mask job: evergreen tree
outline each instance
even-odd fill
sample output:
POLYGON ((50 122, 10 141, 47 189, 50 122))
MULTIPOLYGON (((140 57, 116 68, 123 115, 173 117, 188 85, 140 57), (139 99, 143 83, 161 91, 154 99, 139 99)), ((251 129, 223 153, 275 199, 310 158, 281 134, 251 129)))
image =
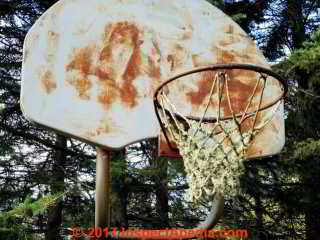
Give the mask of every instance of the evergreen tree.
MULTIPOLYGON (((0 170, 1 192, 0 207, 1 211, 7 211, 23 201, 30 195, 35 199, 50 192, 54 194, 58 192, 67 192, 80 182, 78 175, 82 173, 94 176, 94 162, 92 161, 95 157, 90 146, 78 142, 71 139, 66 140, 62 137, 32 124, 23 117, 20 108, 20 80, 23 42, 27 32, 32 25, 48 7, 56 1, 17 1, 0 1, 0 104, 1 108, 0 115, 0 170), (66 187, 63 182, 71 182, 66 187)), ((41 214, 33 217, 32 224, 28 224, 28 232, 47 233, 47 239, 57 239, 61 228, 62 199, 59 204, 48 210, 50 214, 41 214)), ((26 220, 20 219, 21 225, 26 220)), ((11 223, 11 227, 15 224, 11 223)))
MULTIPOLYGON (((270 60, 274 60, 286 53, 286 49, 295 50, 300 47, 290 58, 277 66, 276 70, 283 74, 287 73, 290 90, 286 104, 287 145, 282 155, 248 162, 246 166, 246 173, 243 177, 243 193, 237 202, 227 198, 223 226, 246 227, 260 232, 261 238, 264 234, 282 239, 317 239, 316 231, 320 229, 319 218, 319 155, 319 76, 320 35, 319 31, 310 39, 311 34, 319 23, 319 16, 315 14, 320 1, 279 0, 275 1, 246 1, 230 6, 219 0, 210 2, 235 18, 243 28, 256 38, 270 60), (303 44, 307 39, 311 40, 303 44)), ((22 0, 0 1, 0 177, 0 209, 1 213, 0 222, 0 239, 24 239, 37 233, 49 239, 60 239, 64 228, 75 226, 91 227, 94 223, 95 150, 90 146, 69 138, 65 138, 29 123, 22 115, 20 107, 20 73, 22 57, 22 46, 25 35, 37 18, 56 1, 22 0), (57 204, 47 208, 43 202, 49 196, 55 196, 60 194, 64 195, 56 200, 57 204)), ((115 152, 112 160, 113 172, 113 225, 126 227, 194 227, 207 214, 208 206, 204 203, 202 208, 196 208, 185 198, 186 178, 182 161, 176 159, 156 158, 156 143, 152 141, 145 141, 127 148, 126 152, 115 152)))
MULTIPOLYGON (((302 47, 303 42, 309 39, 311 35, 316 29, 320 22, 320 17, 318 10, 320 6, 320 2, 317 0, 278 0, 274 1, 267 1, 270 2, 267 7, 263 12, 263 16, 262 21, 257 22, 257 23, 253 29, 253 34, 258 43, 258 45, 262 47, 265 55, 268 59, 273 61, 285 56, 290 52, 302 47)), ((258 1, 261 2, 266 2, 264 1, 258 1)))
POLYGON ((301 48, 294 52, 286 63, 289 65, 288 75, 293 83, 291 90, 291 99, 295 106, 292 106, 288 115, 287 126, 289 136, 288 141, 293 145, 288 145, 288 160, 295 171, 300 181, 304 188, 300 195, 300 199, 297 201, 305 216, 306 230, 306 239, 316 239, 318 235, 317 232, 320 227, 320 217, 319 207, 320 197, 318 193, 320 184, 320 157, 319 159, 320 148, 319 141, 320 125, 318 120, 320 116, 319 105, 320 101, 320 74, 319 70, 320 54, 320 29, 313 33, 310 41, 304 42, 301 48))

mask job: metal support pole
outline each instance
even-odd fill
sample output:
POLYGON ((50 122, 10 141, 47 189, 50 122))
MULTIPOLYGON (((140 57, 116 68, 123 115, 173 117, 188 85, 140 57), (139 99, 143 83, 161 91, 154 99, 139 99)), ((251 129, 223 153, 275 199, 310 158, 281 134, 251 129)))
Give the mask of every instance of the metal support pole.
POLYGON ((111 182, 110 184, 111 176, 111 169, 110 165, 111 159, 111 152, 97 147, 96 172, 96 188, 95 211, 95 227, 99 227, 103 229, 110 226, 110 206, 111 208, 110 202, 111 182))
MULTIPOLYGON (((97 147, 96 172, 96 192, 95 215, 95 227, 100 227, 101 229, 110 228, 111 204, 110 200, 111 188, 111 152, 97 147)), ((213 204, 210 212, 205 221, 200 224, 196 229, 209 229, 216 225, 223 212, 224 200, 223 196, 217 193, 213 200, 213 204)), ((142 238, 138 236, 133 236, 127 235, 127 231, 122 232, 122 236, 113 236, 113 239, 126 238, 142 238)), ((181 238, 191 238, 192 236, 183 237, 181 238)), ((159 237, 159 239, 163 239, 165 237, 159 237)))

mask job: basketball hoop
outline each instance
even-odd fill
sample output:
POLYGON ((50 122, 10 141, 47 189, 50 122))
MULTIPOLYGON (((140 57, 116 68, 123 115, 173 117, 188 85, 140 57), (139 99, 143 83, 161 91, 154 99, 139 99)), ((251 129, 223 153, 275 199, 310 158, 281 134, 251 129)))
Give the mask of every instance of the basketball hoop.
POLYGON ((203 197, 210 197, 214 194, 211 211, 198 229, 212 228, 217 222, 223 211, 223 193, 232 195, 237 186, 237 177, 241 172, 243 159, 273 155, 280 152, 285 142, 283 107, 282 99, 287 89, 283 80, 269 69, 267 61, 256 45, 238 25, 221 11, 205 0, 193 1, 145 0, 127 1, 110 0, 78 1, 60 0, 42 15, 32 27, 25 38, 23 53, 21 85, 21 108, 27 119, 46 128, 91 144, 98 147, 97 161, 95 226, 104 228, 109 226, 111 204, 109 200, 110 178, 110 152, 147 139, 159 139, 159 156, 183 157, 195 202, 203 197), (233 64, 229 65, 210 65, 218 62, 249 63, 254 65, 233 64), (183 73, 164 81, 179 72, 183 73))
POLYGON ((209 200, 216 194, 236 195, 239 189, 239 177, 244 170, 243 161, 248 159, 247 150, 254 139, 265 126, 270 122, 277 111, 283 98, 288 90, 285 82, 279 75, 268 69, 253 65, 239 64, 221 64, 201 67, 179 74, 167 80, 156 89, 154 96, 154 103, 156 114, 163 132, 170 148, 180 152, 183 159, 192 198, 195 203, 202 199, 209 200), (174 86, 174 81, 183 80, 184 77, 194 78, 194 74, 199 74, 209 71, 213 73, 209 79, 211 88, 202 104, 202 114, 195 116, 190 114, 198 111, 193 109, 189 115, 178 107, 179 103, 172 100, 175 96, 170 96, 170 88, 174 86), (238 102, 240 92, 234 93, 235 89, 230 89, 233 79, 231 75, 237 74, 243 74, 251 77, 256 77, 256 82, 245 102, 238 102), (280 94, 267 102, 264 98, 266 86, 270 86, 269 79, 276 79, 278 89, 280 94))

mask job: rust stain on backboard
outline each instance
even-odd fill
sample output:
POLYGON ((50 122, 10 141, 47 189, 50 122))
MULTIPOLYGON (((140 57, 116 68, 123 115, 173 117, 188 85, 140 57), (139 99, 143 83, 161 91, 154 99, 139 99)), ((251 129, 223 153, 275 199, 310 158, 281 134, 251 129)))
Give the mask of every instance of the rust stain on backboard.
POLYGON ((198 89, 199 90, 194 91, 190 91, 186 93, 186 95, 189 100, 190 103, 194 105, 198 105, 202 104, 208 95, 209 95, 212 84, 215 76, 215 72, 209 71, 207 71, 200 74, 201 78, 197 85, 198 89))
MULTIPOLYGON (((237 113, 244 111, 247 104, 250 98, 254 91, 255 86, 259 78, 258 77, 255 72, 246 70, 225 70, 228 77, 228 85, 226 83, 226 77, 219 80, 217 80, 221 83, 216 82, 213 91, 213 95, 218 96, 218 85, 220 86, 221 102, 221 110, 223 110, 222 117, 231 116, 232 112, 237 113), (227 87, 228 87, 229 97, 230 95, 231 109, 230 107, 227 95, 227 87), (247 81, 243 81, 243 78, 248 79, 247 81)), ((196 90, 190 90, 185 93, 186 97, 191 104, 195 106, 199 106, 207 103, 208 99, 217 71, 206 71, 199 74, 199 80, 196 82, 197 88, 196 90)), ((215 109, 218 105, 218 99, 214 98, 210 103, 210 108, 215 109)), ((256 97, 260 96, 262 84, 259 84, 257 88, 254 96, 256 97)), ((248 110, 252 111, 252 105, 248 110)), ((254 105, 257 103, 251 103, 254 105)))
POLYGON ((135 107, 138 103, 138 99, 139 95, 134 83, 138 76, 145 73, 150 77, 156 79, 160 79, 161 74, 159 65, 155 56, 159 54, 156 49, 158 46, 154 44, 154 48, 151 52, 146 63, 143 63, 141 56, 141 45, 144 43, 143 38, 143 32, 134 24, 127 21, 109 24, 105 27, 103 35, 103 46, 99 49, 95 46, 89 46, 76 51, 73 56, 70 62, 66 67, 66 71, 78 70, 79 74, 74 78, 66 80, 76 88, 80 98, 85 99, 91 98, 88 94, 92 84, 88 77, 92 75, 97 77, 100 91, 97 101, 101 103, 106 109, 110 108, 115 101, 120 100, 124 106, 131 108, 135 107), (144 64, 147 66, 142 66, 144 64))
POLYGON ((213 51, 215 52, 218 57, 218 63, 242 63, 244 62, 256 64, 256 58, 257 52, 256 45, 246 37, 245 38, 241 32, 235 32, 234 27, 230 25, 225 27, 225 34, 223 39, 219 40, 218 45, 213 47, 213 51), (239 44, 237 43, 242 43, 245 48, 236 48, 234 44, 239 44))
POLYGON ((86 100, 90 99, 89 92, 92 86, 92 82, 90 81, 89 76, 92 72, 92 68, 91 64, 92 60, 92 56, 93 48, 91 47, 87 47, 79 50, 75 52, 71 62, 66 66, 66 71, 70 71, 75 70, 81 73, 77 75, 67 79, 67 82, 73 86, 74 86, 80 99, 85 100, 86 100))
POLYGON ((66 70, 68 71, 73 70, 78 70, 86 77, 91 73, 91 69, 92 55, 92 48, 88 47, 85 47, 76 52, 76 53, 71 62, 66 66, 66 70))
POLYGON ((140 73, 141 58, 140 55, 140 45, 144 42, 139 38, 140 34, 138 27, 133 24, 126 22, 120 22, 118 23, 112 24, 105 27, 104 40, 104 45, 105 45, 100 54, 100 61, 102 62, 106 69, 98 69, 97 73, 99 73, 99 80, 104 82, 107 78, 114 83, 110 84, 114 86, 112 90, 108 87, 104 89, 99 97, 99 102, 103 104, 107 109, 119 96, 122 103, 131 108, 135 107, 137 104, 137 91, 133 83, 133 82, 140 73), (118 81, 112 73, 120 71, 121 81, 118 81), (114 62, 118 62, 116 61, 120 60, 119 66, 112 66, 114 62), (130 56, 126 59, 123 57, 126 53, 130 53, 130 56), (116 55, 118 50, 120 50, 120 55, 116 55))
POLYGON ((148 57, 148 63, 150 70, 148 75, 152 78, 160 79, 161 75, 160 66, 156 64, 156 62, 150 57, 148 57))
POLYGON ((230 24, 229 24, 225 26, 224 32, 227 33, 232 34, 234 31, 234 26, 230 24))
MULTIPOLYGON (((230 78, 228 82, 228 88, 230 99, 232 109, 234 113, 239 113, 244 111, 249 101, 250 97, 254 92, 254 89, 258 79, 255 73, 251 71, 243 70, 227 70, 226 72, 230 78), (240 81, 239 77, 243 77, 244 75, 248 80, 244 82, 240 81)), ((224 111, 224 116, 229 116, 233 114, 230 108, 226 94, 226 87, 223 92, 224 96, 221 103, 222 107, 224 111)), ((261 85, 258 85, 257 90, 256 88, 255 96, 259 96, 261 92, 261 85)), ((255 103, 253 101, 248 110, 252 110, 252 106, 257 104, 255 103)))
POLYGON ((107 126, 99 127, 92 132, 89 132, 84 135, 89 138, 93 138, 102 134, 106 134, 110 132, 112 132, 110 127, 106 125, 107 126))
POLYGON ((167 57, 167 61, 170 63, 171 67, 171 71, 174 71, 175 69, 183 67, 183 64, 184 66, 186 60, 187 50, 180 45, 181 44, 177 44, 179 43, 175 44, 171 53, 167 57))
POLYGON ((54 79, 53 73, 50 71, 46 71, 42 74, 41 79, 41 86, 47 94, 51 94, 57 87, 56 83, 54 79))
POLYGON ((235 63, 237 58, 237 53, 233 51, 230 51, 222 49, 218 49, 218 64, 235 63))
POLYGON ((90 99, 89 90, 90 90, 92 86, 92 82, 87 78, 81 78, 79 79, 68 79, 68 82, 72 85, 74 86, 77 91, 79 98, 83 100, 88 100, 90 99))

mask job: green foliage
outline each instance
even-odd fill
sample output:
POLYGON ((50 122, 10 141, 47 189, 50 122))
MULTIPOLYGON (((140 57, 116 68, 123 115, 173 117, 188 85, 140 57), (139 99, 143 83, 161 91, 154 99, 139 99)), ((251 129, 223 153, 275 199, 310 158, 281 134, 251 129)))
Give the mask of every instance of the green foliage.
POLYGON ((275 61, 282 57, 286 57, 288 55, 288 51, 293 51, 298 48, 302 48, 302 43, 308 39, 314 30, 319 24, 320 20, 318 12, 319 5, 319 1, 299 0, 293 0, 289 1, 281 0, 278 1, 268 0, 258 2, 265 2, 269 3, 263 12, 264 17, 263 17, 260 25, 255 26, 253 34, 256 37, 258 44, 262 49, 266 57, 270 60, 275 61))
POLYGON ((111 164, 112 174, 112 176, 120 177, 125 175, 125 171, 124 170, 126 167, 126 162, 124 158, 124 156, 115 156, 117 157, 113 157, 111 164))
POLYGON ((288 112, 286 122, 288 141, 295 141, 304 140, 308 138, 317 138, 319 133, 320 127, 318 120, 320 116, 320 96, 320 34, 320 29, 318 29, 312 36, 311 40, 304 42, 302 48, 296 50, 289 56, 288 60, 283 61, 274 68, 278 72, 286 78, 289 85, 289 90, 286 107, 288 108, 288 112))
POLYGON ((243 13, 239 13, 235 14, 231 16, 234 21, 236 22, 240 22, 245 19, 247 18, 247 14, 243 13))
POLYGON ((298 179, 304 179, 309 184, 315 184, 316 187, 318 183, 317 180, 319 175, 320 169, 320 140, 318 139, 308 138, 308 139, 300 141, 293 145, 291 152, 287 157, 287 162, 292 166, 294 171, 298 173, 298 179))
POLYGON ((244 29, 244 30, 248 32, 248 28, 253 15, 252 14, 248 15, 248 11, 249 7, 251 10, 252 8, 254 5, 255 4, 245 4, 245 6, 236 7, 226 8, 226 6, 223 0, 206 0, 210 3, 226 13, 228 15, 236 22, 240 24, 244 29))
POLYGON ((306 160, 320 155, 320 140, 317 140, 310 138, 303 141, 297 143, 294 151, 292 155, 293 158, 297 159, 306 160))
POLYGON ((3 213, 4 218, 8 218, 13 217, 20 218, 27 217, 25 218, 31 217, 34 215, 44 213, 47 209, 55 204, 57 200, 63 197, 64 193, 59 193, 53 195, 49 194, 34 202, 32 202, 32 198, 29 196, 25 199, 24 203, 21 204, 12 210, 4 214, 3 213))
MULTIPOLYGON (((320 65, 320 28, 313 33, 311 38, 301 44, 301 48, 297 49, 287 59, 276 66, 277 71, 283 75, 285 75, 289 85, 289 92, 286 101, 286 139, 287 145, 285 149, 282 153, 278 168, 281 173, 280 177, 282 184, 277 195, 277 198, 280 204, 279 209, 286 214, 296 222, 294 228, 296 232, 304 231, 309 235, 316 234, 316 229, 319 229, 319 207, 320 197, 318 191, 320 180, 319 176, 320 168, 320 126, 319 122, 320 114, 320 73, 319 69, 320 65), (305 218, 305 222, 299 220, 305 218)), ((312 236, 307 239, 314 239, 312 236)))
POLYGON ((319 67, 320 63, 319 58, 320 60, 320 27, 312 36, 311 40, 306 42, 303 44, 303 48, 299 49, 292 54, 290 58, 290 59, 293 63, 294 61, 296 66, 302 69, 304 69, 309 73, 313 71, 318 70, 317 68, 319 67))
POLYGON ((49 194, 35 201, 29 196, 25 200, 25 201, 10 211, 6 212, 0 214, 0 239, 4 239, 8 240, 15 239, 13 240, 22 239, 26 240, 28 239, 32 239, 32 235, 27 233, 30 228, 30 224, 32 223, 32 218, 36 215, 41 214, 45 214, 46 211, 55 204, 58 200, 64 196, 64 193, 58 193, 53 195, 49 194))
POLYGON ((302 48, 294 52, 289 58, 290 62, 294 63, 293 69, 294 68, 298 68, 305 71, 309 76, 307 76, 309 81, 309 85, 311 89, 318 91, 320 90, 320 28, 312 35, 311 40, 304 43, 302 48))
POLYGON ((223 9, 224 5, 224 1, 222 0, 207 0, 208 2, 217 7, 220 9, 223 9))

